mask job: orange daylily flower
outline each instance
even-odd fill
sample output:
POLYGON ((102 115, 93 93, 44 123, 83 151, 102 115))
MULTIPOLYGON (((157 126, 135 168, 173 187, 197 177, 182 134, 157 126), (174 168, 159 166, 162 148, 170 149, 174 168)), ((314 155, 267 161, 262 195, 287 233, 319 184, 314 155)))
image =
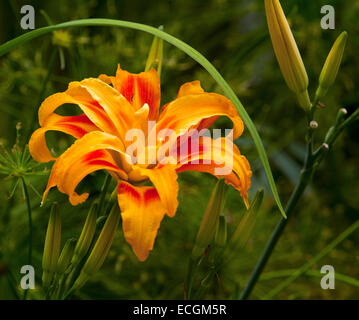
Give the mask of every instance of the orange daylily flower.
MULTIPOLYGON (((56 187, 62 192, 68 195, 72 205, 77 205, 89 198, 87 193, 79 195, 75 191, 78 184, 89 174, 98 170, 106 170, 117 180, 118 203, 121 210, 124 235, 139 260, 144 261, 152 249, 161 221, 165 215, 174 216, 178 205, 177 196, 178 192, 177 173, 189 170, 207 172, 219 176, 217 169, 226 165, 223 159, 229 159, 231 164, 230 170, 224 177, 226 182, 239 190, 246 204, 248 204, 247 192, 250 186, 251 169, 247 160, 228 137, 213 139, 208 137, 194 136, 190 133, 193 128, 198 130, 207 128, 220 116, 227 116, 233 121, 233 137, 238 138, 243 132, 243 123, 231 101, 222 95, 204 92, 198 80, 181 86, 177 98, 160 109, 160 81, 157 73, 154 69, 138 74, 132 74, 118 67, 117 74, 113 77, 102 75, 98 78, 85 79, 79 82, 71 82, 66 91, 52 95, 43 102, 39 110, 39 118, 40 128, 33 133, 29 143, 30 154, 39 162, 55 161, 44 194, 44 199, 51 188, 56 187), (146 163, 136 163, 128 152, 129 142, 126 135, 131 129, 138 129, 144 132, 146 144, 143 150, 137 150, 137 156, 154 148, 157 153, 168 141, 160 140, 153 146, 149 145, 150 134, 154 129, 158 132, 169 129, 174 135, 176 144, 170 145, 168 150, 174 151, 175 156, 167 163, 145 156, 146 163), (61 131, 77 139, 62 155, 57 158, 51 154, 47 146, 45 137, 46 131, 61 131), (78 105, 83 113, 77 116, 62 116, 54 112, 58 107, 68 103, 78 105), (191 139, 197 141, 199 147, 195 150, 190 148, 185 152, 180 152, 181 146, 191 139), (147 126, 148 120, 156 123, 152 129, 147 126), (142 186, 142 182, 150 182, 154 186, 142 186)), ((166 151, 161 157, 167 156, 166 151)))

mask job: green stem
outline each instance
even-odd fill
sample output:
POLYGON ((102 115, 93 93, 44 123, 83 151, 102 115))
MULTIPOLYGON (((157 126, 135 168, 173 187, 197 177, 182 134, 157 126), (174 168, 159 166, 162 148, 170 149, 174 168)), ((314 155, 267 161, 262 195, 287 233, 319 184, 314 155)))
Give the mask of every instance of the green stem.
POLYGON ((292 193, 285 210, 288 219, 281 218, 277 224, 268 241, 263 252, 258 261, 240 297, 240 300, 244 300, 248 298, 257 282, 267 263, 273 251, 285 228, 291 215, 304 192, 311 179, 314 169, 312 165, 313 143, 313 130, 309 127, 314 115, 313 111, 307 112, 307 123, 308 127, 307 140, 307 149, 304 166, 300 178, 299 182, 292 193))
POLYGON ((64 293, 66 277, 66 275, 62 275, 59 281, 59 286, 58 290, 56 294, 56 300, 60 300, 62 297, 64 293))
MULTIPOLYGON (((307 152, 304 167, 301 174, 300 180, 292 194, 286 208, 286 212, 288 219, 281 218, 271 235, 260 258, 255 267, 240 297, 241 301, 248 298, 252 291, 267 263, 272 253, 287 224, 289 219, 306 188, 310 182, 313 175, 326 154, 327 149, 323 146, 314 152, 313 151, 313 135, 314 131, 310 127, 310 123, 314 116, 315 109, 313 107, 312 110, 308 115, 307 152)), ((329 143, 329 147, 331 147, 342 131, 357 119, 359 115, 359 108, 345 121, 337 127, 335 129, 335 133, 329 143)))
POLYGON ((192 259, 192 257, 190 257, 188 267, 187 274, 187 278, 185 292, 185 298, 186 300, 190 300, 192 296, 192 290, 193 286, 194 276, 197 271, 199 263, 199 261, 197 260, 192 259))
MULTIPOLYGON (((26 201, 27 208, 28 214, 29 235, 28 238, 29 245, 28 252, 28 265, 32 265, 32 246, 33 232, 32 217, 32 213, 31 208, 30 199, 27 186, 26 185, 25 180, 22 176, 21 178, 22 184, 26 201)), ((24 292, 23 299, 26 300, 28 290, 25 290, 24 292)))
POLYGON ((100 198, 99 201, 99 205, 97 209, 97 214, 99 214, 104 211, 103 210, 106 197, 107 192, 110 184, 111 182, 111 175, 106 173, 106 175, 103 186, 101 192, 100 198))

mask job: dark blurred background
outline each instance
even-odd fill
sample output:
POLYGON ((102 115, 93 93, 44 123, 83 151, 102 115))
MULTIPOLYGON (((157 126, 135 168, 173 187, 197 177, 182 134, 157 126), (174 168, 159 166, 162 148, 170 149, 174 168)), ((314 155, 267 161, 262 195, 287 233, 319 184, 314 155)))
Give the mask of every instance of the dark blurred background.
MULTIPOLYGON (((108 18, 132 21, 157 26, 163 25, 165 30, 197 49, 215 65, 237 94, 256 125, 265 144, 282 201, 286 202, 298 178, 304 155, 305 115, 286 86, 275 59, 267 28, 263 0, 197 0, 143 1, 90 0, 36 1, 0 0, 0 44, 26 32, 20 28, 20 8, 25 4, 32 4, 36 11, 36 28, 49 24, 40 12, 42 10, 56 23, 83 18, 108 18)), ((0 58, 0 142, 11 148, 16 139, 16 123, 22 122, 21 139, 25 140, 30 129, 38 125, 31 120, 38 107, 39 96, 55 51, 60 45, 64 54, 65 66, 61 68, 59 53, 55 53, 54 66, 44 96, 65 90, 70 81, 97 76, 102 73, 114 74, 118 63, 129 72, 143 71, 152 36, 138 31, 117 28, 93 27, 67 29, 54 35, 46 35, 31 41, 0 58)), ((153 251, 145 263, 138 262, 119 231, 104 267, 75 297, 82 299, 182 299, 188 257, 206 205, 216 179, 201 173, 185 173, 180 175, 180 205, 175 218, 163 220, 153 251)), ((359 217, 359 146, 358 141, 359 125, 358 121, 341 136, 318 171, 276 249, 252 297, 261 298, 271 289, 286 279, 283 275, 305 264, 359 217)), ((358 79, 359 25, 359 1, 319 0, 280 1, 293 30, 310 78, 310 94, 314 94, 321 69, 332 44, 341 31, 346 30, 350 36, 343 63, 335 85, 323 101, 327 107, 316 114, 319 128, 315 134, 317 145, 322 144, 326 131, 334 123, 338 108, 346 107, 351 114, 359 104, 358 79), (336 30, 321 30, 321 7, 328 4, 333 5, 336 11, 336 30)), ((225 266, 207 292, 205 298, 225 299, 236 298, 243 287, 280 215, 268 189, 263 169, 247 129, 237 142, 241 152, 248 157, 254 172, 251 197, 259 187, 265 188, 265 201, 248 245, 232 262, 225 266)), ((20 267, 27 262, 27 212, 21 189, 15 190, 15 198, 9 203, 8 199, 13 187, 13 179, 1 177, 0 194, 0 299, 14 298, 5 277, 9 271, 18 280, 20 267)), ((165 43, 162 79, 162 104, 174 98, 180 85, 188 81, 199 79, 206 91, 222 92, 205 70, 178 49, 165 43)), ((283 299, 359 299, 359 283, 350 284, 337 280, 335 290, 321 290, 319 276, 303 275, 275 297, 283 299)), ((104 176, 102 172, 87 178, 83 188, 91 192, 91 198, 82 206, 70 207, 66 197, 53 190, 48 200, 57 199, 61 204, 63 223, 63 240, 79 234, 91 202, 98 195, 104 176)), ((344 241, 313 267, 318 273, 322 265, 333 265, 337 273, 359 279, 358 232, 344 241)), ((31 178, 31 195, 34 219, 34 267, 41 270, 42 251, 50 207, 39 208, 40 198, 47 181, 47 175, 31 178)), ((231 234, 245 212, 237 191, 229 189, 225 212, 228 217, 228 227, 231 234)), ((58 145, 68 145, 71 141, 64 135, 50 135, 50 139, 57 139, 58 145)), ((222 118, 216 126, 228 128, 229 122, 222 118)), ((36 274, 40 284, 41 272, 36 274)))

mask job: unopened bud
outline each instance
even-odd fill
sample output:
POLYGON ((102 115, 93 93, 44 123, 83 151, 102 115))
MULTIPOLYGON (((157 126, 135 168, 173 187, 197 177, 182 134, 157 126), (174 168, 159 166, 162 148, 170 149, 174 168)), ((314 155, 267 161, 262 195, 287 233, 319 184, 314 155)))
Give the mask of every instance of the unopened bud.
POLYGON ((224 215, 220 215, 217 225, 217 226, 214 239, 214 245, 219 248, 224 248, 226 244, 227 238, 227 225, 226 218, 224 215))
POLYGON ((230 241, 229 248, 232 251, 238 248, 242 248, 247 242, 249 238, 259 212, 263 199, 264 192, 260 189, 255 196, 245 216, 243 217, 235 231, 230 241))
POLYGON ((199 258, 211 242, 215 232, 218 218, 223 209, 225 197, 226 187, 225 183, 223 179, 220 179, 217 183, 213 191, 210 199, 208 203, 198 232, 196 238, 194 246, 192 252, 192 259, 195 260, 199 258))
POLYGON ((329 149, 329 145, 327 143, 323 143, 322 146, 327 152, 329 149))
MULTIPOLYGON (((161 72, 163 55, 163 42, 162 38, 154 37, 148 56, 146 63, 145 71, 149 71, 152 68, 156 69, 157 72, 160 77, 161 72)), ((162 25, 158 28, 163 31, 163 29, 162 25)))
POLYGON ((77 289, 83 286, 88 279, 95 273, 99 270, 103 263, 107 255, 110 248, 115 235, 120 218, 120 211, 117 204, 115 204, 112 209, 100 234, 84 266, 83 267, 79 276, 75 282, 73 289, 77 289))
POLYGON ((45 241, 42 264, 43 272, 42 280, 43 282, 43 286, 46 288, 50 286, 53 276, 56 271, 56 269, 60 251, 61 239, 61 218, 59 208, 57 204, 54 204, 52 207, 48 224, 45 241))
POLYGON ((300 106, 306 110, 310 110, 311 104, 307 90, 309 81, 305 67, 293 35, 280 3, 279 0, 265 0, 265 7, 268 27, 274 50, 284 78, 289 88, 296 93, 300 106))
POLYGON ((56 272, 61 275, 61 274, 65 274, 71 262, 73 255, 76 243, 76 239, 72 237, 72 239, 67 240, 61 253, 58 261, 57 268, 56 272))
POLYGON ((346 109, 345 108, 341 108, 341 110, 340 108, 337 114, 335 127, 336 126, 337 127, 339 125, 344 121, 347 114, 348 113, 346 109))
POLYGON ((89 249, 93 239, 96 229, 97 208, 97 204, 94 204, 91 208, 88 214, 83 228, 80 236, 77 242, 72 260, 72 263, 75 264, 79 263, 81 260, 87 253, 89 249))
POLYGON ((221 256, 222 255, 227 243, 227 223, 226 218, 224 215, 220 215, 218 221, 214 237, 213 246, 210 253, 210 258, 209 258, 212 263, 215 263, 219 261, 221 256))
POLYGON ((316 93, 316 100, 318 100, 325 96, 328 90, 333 84, 337 76, 339 69, 343 56, 347 41, 348 35, 347 37, 347 32, 342 32, 335 42, 327 58, 322 70, 319 80, 319 86, 316 93))

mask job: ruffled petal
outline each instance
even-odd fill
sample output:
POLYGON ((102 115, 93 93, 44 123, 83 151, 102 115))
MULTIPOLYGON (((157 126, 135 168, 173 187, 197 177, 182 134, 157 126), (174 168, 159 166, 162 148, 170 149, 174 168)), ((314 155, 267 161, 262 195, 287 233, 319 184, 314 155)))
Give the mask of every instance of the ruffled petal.
POLYGON ((152 69, 147 72, 142 72, 138 74, 133 74, 123 70, 118 66, 116 77, 107 77, 101 76, 102 78, 112 82, 114 88, 120 92, 132 105, 136 111, 141 108, 144 104, 148 104, 149 108, 149 120, 156 120, 158 116, 160 101, 160 80, 156 70, 152 69))
POLYGON ((163 129, 168 129, 172 130, 177 134, 191 128, 205 128, 212 124, 218 116, 227 116, 232 120, 234 127, 234 138, 238 138, 242 134, 244 127, 243 122, 231 101, 225 97, 219 94, 202 92, 198 81, 182 86, 179 93, 179 98, 169 103, 161 112, 156 128, 157 132, 163 129), (204 120, 208 120, 205 122, 201 122, 204 120))
POLYGON ((89 194, 84 194, 80 196, 76 194, 74 190, 84 177, 92 172, 103 169, 113 172, 118 179, 128 179, 127 174, 120 168, 121 164, 116 161, 109 151, 112 151, 120 155, 120 159, 124 159, 125 155, 122 141, 116 137, 99 131, 95 131, 87 134, 78 140, 61 155, 56 161, 52 169, 48 184, 43 196, 43 202, 47 194, 52 187, 57 186, 59 191, 69 195, 70 202, 74 205, 84 202, 87 198, 89 194))
POLYGON ((198 143, 198 148, 191 150, 187 155, 186 153, 182 154, 178 153, 178 165, 177 172, 187 171, 190 170, 207 172, 218 177, 224 177, 226 183, 231 184, 235 189, 239 190, 247 207, 248 205, 248 191, 250 187, 252 174, 248 160, 240 152, 238 148, 232 141, 227 138, 219 138, 215 140, 205 137, 200 137, 198 143))
POLYGON ((151 181, 156 189, 163 205, 166 210, 166 214, 172 217, 175 215, 178 205, 177 194, 178 196, 178 187, 177 176, 175 166, 168 164, 166 165, 157 167, 157 168, 148 169, 144 168, 138 168, 133 171, 139 171, 140 175, 148 177, 151 181))
POLYGON ((56 159, 50 152, 47 146, 46 142, 45 133, 48 131, 59 131, 71 135, 75 138, 79 139, 87 133, 94 131, 99 130, 98 127, 93 124, 85 114, 77 116, 61 116, 53 113, 47 122, 45 126, 36 130, 32 135, 29 142, 29 150, 33 158, 39 162, 46 162, 56 160, 56 159))
POLYGON ((71 82, 68 88, 65 92, 57 93, 47 98, 40 107, 39 112, 39 122, 41 127, 44 127, 52 122, 55 110, 62 105, 68 103, 78 105, 95 126, 103 131, 112 134, 117 135, 123 140, 127 131, 131 128, 134 120, 134 110, 127 100, 116 90, 104 82, 98 79, 91 78, 76 82, 71 82))
POLYGON ((123 231, 126 241, 131 245, 134 252, 140 261, 146 260, 150 250, 152 250, 157 233, 166 210, 163 205, 156 189, 151 187, 136 187, 126 182, 120 181, 118 187, 118 203, 121 209, 123 231))
POLYGON ((38 113, 40 126, 43 127, 52 123, 52 119, 58 115, 53 112, 62 105, 67 104, 73 104, 78 105, 91 122, 101 130, 113 134, 117 133, 115 126, 102 107, 91 96, 85 89, 80 87, 79 82, 72 82, 66 91, 54 94, 45 99, 41 105, 38 113))
POLYGON ((195 80, 197 81, 188 82, 182 85, 179 90, 178 94, 178 98, 189 95, 200 94, 205 93, 204 89, 201 87, 200 82, 201 81, 195 80))
POLYGON ((125 136, 128 130, 132 128, 132 126, 134 119, 134 110, 126 99, 116 90, 102 81, 98 79, 90 78, 92 79, 86 79, 78 83, 80 87, 85 89, 91 96, 103 109, 115 127, 119 137, 124 141, 125 136))

